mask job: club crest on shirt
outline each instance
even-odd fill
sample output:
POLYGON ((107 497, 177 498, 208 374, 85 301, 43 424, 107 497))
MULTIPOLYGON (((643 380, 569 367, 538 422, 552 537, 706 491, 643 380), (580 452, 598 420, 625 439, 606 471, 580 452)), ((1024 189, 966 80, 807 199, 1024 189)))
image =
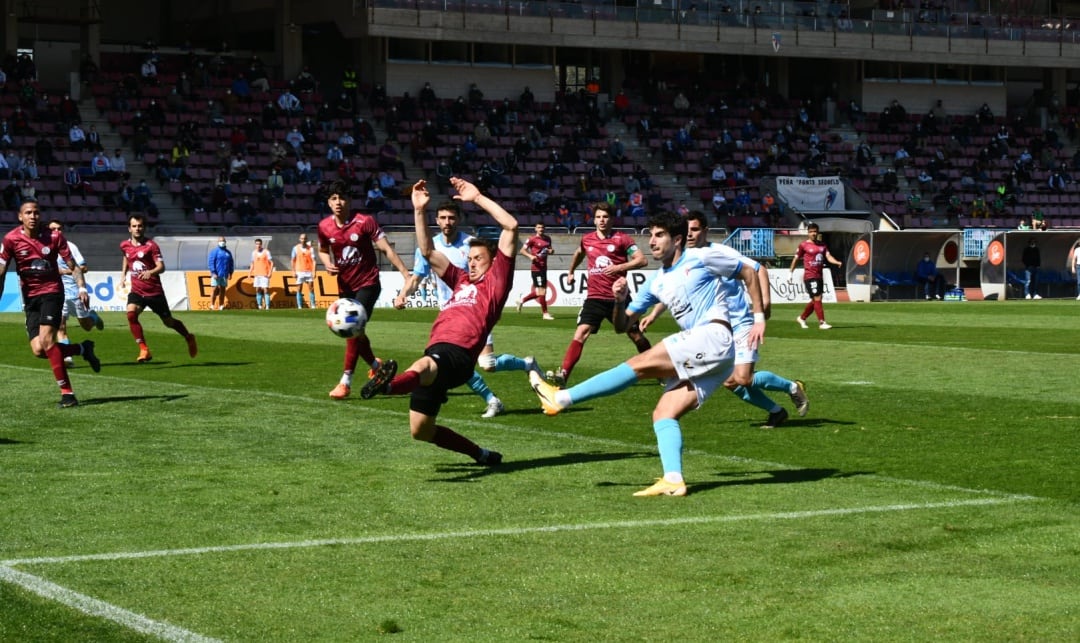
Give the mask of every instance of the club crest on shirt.
POLYGON ((351 242, 355 242, 359 240, 359 235, 355 233, 351 233, 349 238, 351 242))
POLYGON ((347 246, 342 248, 341 255, 338 264, 353 264, 359 262, 359 249, 354 246, 347 246))
POLYGON ((473 305, 476 303, 478 290, 475 284, 469 283, 464 285, 459 289, 455 291, 450 301, 448 302, 447 307, 462 305, 473 305))

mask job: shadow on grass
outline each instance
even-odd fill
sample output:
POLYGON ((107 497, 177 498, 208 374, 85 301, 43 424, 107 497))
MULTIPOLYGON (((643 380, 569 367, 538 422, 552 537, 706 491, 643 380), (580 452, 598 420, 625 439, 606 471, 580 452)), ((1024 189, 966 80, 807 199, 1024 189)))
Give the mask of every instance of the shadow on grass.
POLYGON ((459 474, 449 478, 433 479, 432 482, 465 482, 496 474, 505 474, 534 469, 597 462, 604 462, 637 458, 656 457, 654 453, 642 452, 613 453, 609 452, 575 452, 554 456, 521 460, 506 459, 498 467, 488 467, 473 463, 459 463, 437 466, 438 473, 459 474))
POLYGON ((0 445, 15 445, 26 444, 23 441, 5 438, 0 438, 0 445))
POLYGON ((140 402, 154 400, 162 402, 171 402, 187 398, 188 394, 178 394, 174 395, 117 396, 102 397, 84 400, 79 400, 79 406, 89 406, 113 403, 140 402))
POLYGON ((855 422, 816 417, 791 417, 778 427, 770 429, 763 428, 760 421, 750 423, 753 427, 768 431, 781 431, 787 429, 814 428, 818 428, 826 426, 848 426, 855 425, 855 422))
MULTIPOLYGON (((688 492, 692 494, 718 488, 747 485, 780 484, 792 484, 814 482, 826 479, 833 479, 867 475, 873 472, 842 472, 836 469, 786 469, 749 472, 716 473, 716 476, 728 478, 723 480, 700 482, 687 482, 688 492)), ((598 487, 631 487, 637 489, 648 487, 648 483, 637 483, 633 484, 609 482, 603 482, 596 485, 598 487)))

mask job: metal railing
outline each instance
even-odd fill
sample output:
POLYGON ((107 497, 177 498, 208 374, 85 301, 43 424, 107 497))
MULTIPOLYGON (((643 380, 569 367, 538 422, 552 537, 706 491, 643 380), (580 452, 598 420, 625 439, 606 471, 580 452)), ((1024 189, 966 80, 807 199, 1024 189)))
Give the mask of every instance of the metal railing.
POLYGON ((493 14, 517 17, 646 23, 761 30, 828 32, 895 36, 1070 43, 1080 43, 1080 21, 1061 16, 1025 17, 969 13, 951 13, 945 10, 931 12, 904 10, 892 12, 876 10, 864 16, 852 17, 846 4, 823 2, 728 0, 707 0, 699 3, 686 0, 639 0, 634 4, 619 2, 567 2, 524 0, 354 0, 354 10, 363 4, 374 22, 379 9, 400 9, 466 14, 493 14))

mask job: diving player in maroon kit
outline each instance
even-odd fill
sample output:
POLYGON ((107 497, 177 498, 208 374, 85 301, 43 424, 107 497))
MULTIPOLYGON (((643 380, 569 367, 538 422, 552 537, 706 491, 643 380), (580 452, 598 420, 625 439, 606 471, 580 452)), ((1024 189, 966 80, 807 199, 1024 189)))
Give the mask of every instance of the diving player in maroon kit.
POLYGON ((100 362, 94 353, 94 342, 88 340, 80 344, 57 344, 56 337, 65 298, 58 262, 63 261, 70 268, 78 286, 78 296, 84 305, 89 305, 89 297, 83 274, 74 261, 63 234, 41 226, 41 215, 36 201, 26 201, 20 206, 18 216, 21 225, 5 235, 0 243, 0 295, 3 294, 5 275, 12 261, 19 276, 26 319, 26 327, 31 349, 35 356, 48 359, 61 392, 60 408, 78 406, 64 361, 65 357, 81 354, 95 372, 100 372, 100 362))
POLYGON ((411 191, 418 248, 437 276, 453 289, 453 295, 436 317, 424 355, 396 378, 396 364, 390 361, 382 365, 360 392, 366 400, 377 394, 401 395, 410 394, 410 429, 412 438, 472 457, 477 463, 492 466, 501 464, 501 453, 480 447, 469 439, 449 428, 436 423, 441 406, 447 401, 447 391, 466 383, 472 376, 475 364, 509 297, 514 275, 514 264, 518 243, 518 224, 515 218, 495 202, 481 193, 476 186, 457 177, 451 177, 450 184, 456 191, 455 199, 474 203, 490 215, 502 229, 497 243, 477 237, 469 241, 468 270, 459 269, 443 254, 435 250, 427 220, 426 210, 430 197, 424 180, 417 182, 411 191))
POLYGON ((794 271, 799 260, 803 259, 804 273, 804 285, 810 300, 796 321, 804 329, 808 328, 806 320, 812 312, 816 314, 821 330, 827 330, 833 327, 825 321, 822 303, 823 287, 823 269, 826 261, 839 267, 843 263, 833 257, 826 246, 821 240, 819 227, 816 223, 812 223, 807 226, 808 238, 800 244, 789 269, 794 271))

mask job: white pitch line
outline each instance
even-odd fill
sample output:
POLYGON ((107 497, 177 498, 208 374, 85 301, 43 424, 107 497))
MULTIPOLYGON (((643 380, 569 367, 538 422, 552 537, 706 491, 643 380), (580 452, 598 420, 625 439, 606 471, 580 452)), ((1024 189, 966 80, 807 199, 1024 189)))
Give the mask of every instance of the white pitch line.
POLYGON ((635 529, 700 524, 719 524, 754 521, 795 520, 833 516, 996 505, 1018 502, 1019 498, 979 498, 977 499, 944 501, 931 503, 913 503, 859 507, 736 515, 704 516, 646 520, 612 521, 585 523, 427 533, 398 534, 288 542, 256 543, 189 548, 15 559, 0 562, 0 566, 6 567, 94 561, 110 561, 178 556, 187 556, 244 551, 295 549, 334 546, 444 540, 499 536, 514 536, 566 532, 577 532, 607 529, 635 529))
POLYGON ((0 565, 0 580, 11 583, 37 595, 64 605, 89 616, 98 617, 114 622, 129 629, 174 643, 220 643, 219 639, 210 638, 167 623, 153 620, 144 616, 74 591, 31 574, 0 565))
MULTIPOLYGON (((444 420, 448 423, 483 429, 496 429, 506 432, 548 438, 559 438, 611 447, 644 450, 656 450, 655 444, 640 444, 609 438, 603 438, 566 432, 541 430, 495 422, 482 422, 469 418, 457 418, 444 416, 444 420)), ((861 477, 879 480, 900 485, 984 495, 991 495, 1019 500, 1031 500, 1037 497, 994 490, 968 488, 929 481, 889 477, 875 474, 867 474, 861 477)), ((312 397, 269 391, 257 391, 219 388, 172 382, 158 384, 183 389, 203 391, 217 395, 223 392, 237 393, 245 397, 260 396, 278 399, 311 402, 312 397)), ((693 449, 685 449, 683 454, 707 457, 746 465, 791 470, 799 469, 800 466, 735 456, 719 454, 693 449)), ((405 419, 409 413, 376 407, 364 407, 364 413, 405 419)), ((136 381, 131 378, 98 375, 94 379, 105 379, 126 382, 136 381)), ((6 368, 28 371, 41 370, 29 367, 5 365, 6 368)), ((331 403, 340 406, 340 402, 331 403)))

